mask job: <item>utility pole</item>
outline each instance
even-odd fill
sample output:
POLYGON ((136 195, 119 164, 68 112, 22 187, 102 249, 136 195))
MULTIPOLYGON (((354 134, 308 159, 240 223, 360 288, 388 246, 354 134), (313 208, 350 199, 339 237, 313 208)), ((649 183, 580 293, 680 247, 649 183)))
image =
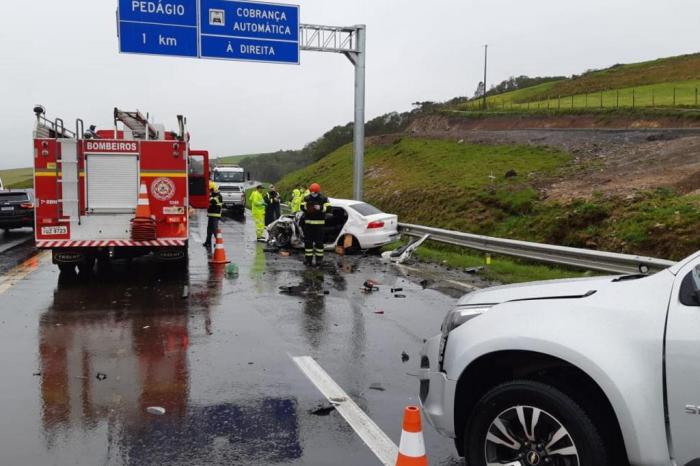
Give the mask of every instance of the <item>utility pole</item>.
POLYGON ((483 111, 487 110, 487 104, 486 93, 487 89, 486 85, 487 75, 487 68, 488 44, 487 44, 483 46, 485 50, 484 59, 484 72, 483 87, 483 111))

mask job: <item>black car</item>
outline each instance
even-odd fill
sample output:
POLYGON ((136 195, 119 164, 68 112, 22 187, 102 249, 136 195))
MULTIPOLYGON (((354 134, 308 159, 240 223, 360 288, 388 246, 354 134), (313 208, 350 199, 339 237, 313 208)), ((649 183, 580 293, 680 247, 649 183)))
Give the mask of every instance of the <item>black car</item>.
POLYGON ((16 191, 0 191, 0 229, 4 229, 6 232, 10 229, 34 226, 34 210, 33 195, 27 191, 16 191))

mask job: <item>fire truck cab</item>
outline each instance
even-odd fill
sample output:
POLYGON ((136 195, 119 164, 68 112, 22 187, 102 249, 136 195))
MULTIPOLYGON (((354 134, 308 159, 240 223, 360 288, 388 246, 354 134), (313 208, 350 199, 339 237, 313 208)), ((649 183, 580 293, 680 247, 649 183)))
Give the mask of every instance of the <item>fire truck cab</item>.
POLYGON ((91 125, 86 131, 82 120, 76 120, 74 130, 67 130, 62 119, 47 120, 43 106, 35 106, 36 120, 34 136, 35 236, 37 248, 51 250, 53 262, 63 271, 91 270, 96 260, 153 254, 156 258, 186 264, 189 232, 189 207, 206 208, 208 204, 208 152, 190 150, 185 118, 178 114, 178 132, 166 131, 164 126, 151 123, 139 111, 129 112, 114 108, 114 125, 112 129, 99 130, 91 125))

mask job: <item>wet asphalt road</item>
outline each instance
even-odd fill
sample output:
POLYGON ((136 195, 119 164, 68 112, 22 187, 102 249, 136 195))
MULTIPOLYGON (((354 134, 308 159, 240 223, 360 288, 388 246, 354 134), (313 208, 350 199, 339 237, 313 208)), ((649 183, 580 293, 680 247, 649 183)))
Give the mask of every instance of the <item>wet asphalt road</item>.
MULTIPOLYGON (((5 465, 239 465, 378 465, 379 461, 337 411, 312 413, 326 404, 323 396, 290 360, 294 356, 312 356, 398 446, 403 406, 417 403, 418 382, 405 373, 417 366, 421 340, 438 332, 442 317, 462 291, 450 288, 433 273, 427 290, 420 283, 425 273, 400 271, 374 257, 340 257, 328 254, 331 263, 318 270, 303 267, 300 256, 282 257, 254 241, 253 223, 228 220, 222 224, 228 257, 241 268, 238 278, 226 277, 222 268, 210 268, 197 231, 192 236, 188 273, 146 259, 99 268, 92 276, 61 276, 46 253, 37 255, 29 243, 0 254, 0 375, 0 464, 5 465), (368 295, 359 291, 367 278, 380 283, 380 291, 368 295), (146 412, 148 406, 164 407, 166 415, 158 416, 146 412), (406 298, 395 298, 389 288, 401 287, 406 298), (291 293, 281 293, 279 286, 296 286, 291 293), (408 353, 410 360, 402 363, 401 352, 408 353)), ((438 436, 427 423, 423 428, 431 465, 459 465, 452 441, 438 436)))

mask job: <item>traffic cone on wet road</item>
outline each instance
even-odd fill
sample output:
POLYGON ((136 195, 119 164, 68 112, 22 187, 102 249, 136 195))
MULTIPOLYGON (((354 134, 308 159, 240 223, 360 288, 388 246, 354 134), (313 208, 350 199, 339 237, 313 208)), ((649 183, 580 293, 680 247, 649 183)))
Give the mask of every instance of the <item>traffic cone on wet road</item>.
POLYGON ((424 441, 421 424, 421 418, 420 409, 416 406, 406 406, 404 413, 402 432, 396 466, 428 466, 428 462, 426 454, 424 441))
POLYGON ((141 183, 140 186, 139 194, 135 217, 131 222, 131 238, 135 241, 145 241, 156 240, 157 232, 155 220, 151 216, 148 192, 147 187, 145 183, 141 183))
POLYGON ((226 257, 224 246, 223 238, 220 227, 216 232, 216 239, 215 250, 213 256, 208 263, 212 264, 226 264, 230 262, 226 257))

